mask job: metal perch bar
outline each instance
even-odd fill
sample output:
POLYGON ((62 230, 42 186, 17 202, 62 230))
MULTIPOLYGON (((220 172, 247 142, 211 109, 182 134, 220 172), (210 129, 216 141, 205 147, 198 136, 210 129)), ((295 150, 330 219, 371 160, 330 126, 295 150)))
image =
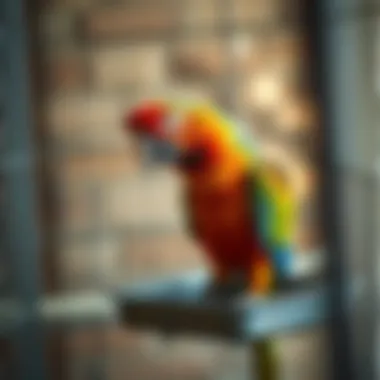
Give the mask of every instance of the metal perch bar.
MULTIPOLYGON (((132 323, 124 313, 122 309, 135 308, 137 304, 144 308, 145 306, 152 307, 152 303, 168 302, 169 299, 174 304, 178 298, 177 308, 184 307, 185 303, 201 316, 202 310, 212 307, 216 313, 215 300, 224 313, 221 316, 220 320, 225 316, 231 302, 237 307, 249 309, 254 307, 261 320, 266 320, 267 327, 272 323, 270 318, 266 318, 262 310, 269 310, 258 306, 271 300, 254 300, 246 299, 226 300, 220 299, 216 300, 205 299, 204 292, 208 279, 206 273, 202 271, 192 271, 179 274, 171 278, 165 278, 149 281, 143 284, 127 285, 120 287, 115 291, 108 294, 97 291, 68 292, 63 294, 42 298, 33 307, 33 316, 41 318, 49 329, 64 328, 72 328, 90 325, 106 324, 121 319, 132 323)), ((21 300, 9 298, 0 299, 0 336, 5 336, 10 334, 27 321, 30 316, 31 312, 26 310, 21 300)), ((323 256, 322 252, 303 253, 294 268, 294 276, 299 282, 311 275, 322 271, 324 266, 323 256)), ((275 302, 271 304, 272 312, 278 313, 276 308, 283 307, 291 307, 280 301, 284 295, 278 295, 275 302)), ((292 297, 297 303, 305 295, 305 291, 298 291, 296 297, 292 297)), ((245 330, 254 329, 249 316, 247 316, 245 330)), ((313 313, 312 308, 308 307, 308 312, 313 313)), ((313 304, 314 300, 308 301, 313 304)))
MULTIPOLYGON (((328 318, 328 311, 326 307, 327 287, 318 281, 312 281, 308 284, 304 282, 291 284, 288 289, 271 297, 259 299, 243 296, 232 296, 226 295, 209 296, 206 291, 209 282, 207 277, 203 272, 198 272, 176 278, 172 280, 163 280, 120 291, 117 301, 121 311, 120 317, 131 326, 150 328, 169 333, 188 333, 249 341, 287 332, 299 328, 307 328, 323 322, 328 318)), ((351 306, 362 289, 359 280, 355 285, 349 299, 351 306)))
POLYGON ((325 305, 325 295, 326 289, 320 285, 314 285, 304 290, 293 290, 287 293, 277 295, 270 298, 254 299, 248 297, 223 295, 213 296, 207 296, 208 278, 199 274, 176 280, 146 285, 131 291, 122 292, 118 302, 121 307, 121 316, 130 326, 152 328, 170 333, 189 333, 206 336, 211 336, 250 341, 299 328, 306 327, 323 322, 327 316, 325 305))

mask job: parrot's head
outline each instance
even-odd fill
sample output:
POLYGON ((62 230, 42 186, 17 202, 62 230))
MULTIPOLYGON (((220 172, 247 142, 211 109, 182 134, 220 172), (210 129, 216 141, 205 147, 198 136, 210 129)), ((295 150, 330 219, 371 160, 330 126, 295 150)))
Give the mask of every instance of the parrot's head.
POLYGON ((141 144, 145 147, 149 159, 157 162, 172 163, 183 172, 190 174, 192 173, 203 172, 218 164, 218 156, 220 144, 216 135, 205 118, 204 107, 184 105, 168 101, 159 101, 145 101, 138 104, 128 111, 124 119, 124 128, 137 137, 141 144))

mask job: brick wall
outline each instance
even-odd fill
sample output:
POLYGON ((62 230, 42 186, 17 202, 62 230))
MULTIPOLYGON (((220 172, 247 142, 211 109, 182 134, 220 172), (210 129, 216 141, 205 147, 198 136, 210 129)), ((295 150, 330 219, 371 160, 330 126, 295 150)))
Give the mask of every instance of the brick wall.
MULTIPOLYGON (((106 330, 83 330, 79 332, 68 334, 65 347, 69 353, 69 361, 67 371, 69 380, 98 379, 127 380, 131 379, 150 380, 154 379, 165 380, 245 380, 250 378, 252 360, 246 347, 241 345, 232 345, 216 341, 206 342, 195 339, 166 340, 151 334, 138 334, 115 327, 111 327, 106 330)), ((284 336, 278 339, 278 351, 281 359, 280 366, 284 379, 304 380, 302 379, 317 380, 329 378, 326 353, 326 331, 318 328, 308 332, 297 333, 290 337, 284 336)))
MULTIPOLYGON (((227 87, 240 113, 267 142, 274 152, 286 148, 286 158, 295 169, 295 181, 300 193, 300 202, 311 205, 316 178, 310 146, 315 146, 316 111, 308 90, 306 67, 307 57, 301 35, 296 27, 297 10, 282 0, 234 0, 230 11, 225 11, 220 0, 143 0, 139 1, 56 0, 44 1, 40 13, 40 38, 43 46, 42 57, 45 125, 47 138, 52 151, 51 166, 57 192, 59 220, 58 230, 60 244, 56 251, 60 265, 59 281, 62 289, 102 288, 122 281, 126 282, 203 266, 203 260, 197 248, 188 238, 183 228, 178 196, 180 184, 165 168, 145 168, 137 147, 120 132, 121 113, 137 98, 168 91, 224 99, 227 87), (233 23, 237 30, 227 38, 226 27, 233 23), (233 72, 230 65, 230 51, 234 55, 233 72), (234 78, 235 88, 230 88, 230 78, 234 78)), ((233 354, 229 348, 215 351, 211 366, 200 359, 190 367, 185 363, 202 345, 181 361, 169 353, 160 365, 151 363, 144 355, 144 347, 140 356, 141 365, 129 373, 122 360, 129 358, 132 363, 142 339, 131 333, 111 330, 105 333, 107 344, 93 332, 72 334, 67 347, 70 353, 70 379, 86 379, 84 358, 80 346, 92 342, 104 342, 110 362, 117 361, 124 365, 123 371, 107 372, 107 379, 129 378, 150 379, 153 372, 164 379, 210 379, 221 359, 233 354)), ((302 250, 314 247, 319 237, 313 218, 306 216, 300 224, 299 245, 302 250)))

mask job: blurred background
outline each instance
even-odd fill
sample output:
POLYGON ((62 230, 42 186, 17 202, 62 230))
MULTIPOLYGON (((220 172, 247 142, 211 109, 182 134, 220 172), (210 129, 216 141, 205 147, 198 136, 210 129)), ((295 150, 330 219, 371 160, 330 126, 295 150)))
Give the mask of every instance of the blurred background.
MULTIPOLYGON (((302 211, 297 234, 297 256, 301 273, 315 273, 323 268, 322 242, 317 204, 319 176, 317 165, 320 136, 318 109, 310 84, 310 55, 306 46, 299 1, 269 0, 102 0, 53 0, 27 3, 27 31, 30 46, 28 60, 31 79, 31 120, 38 166, 38 222, 42 237, 41 249, 38 253, 44 294, 81 294, 83 305, 94 295, 107 293, 117 286, 202 268, 204 264, 201 253, 187 235, 178 198, 180 185, 174 174, 164 167, 146 166, 137 147, 122 131, 121 122, 124 112, 139 99, 160 95, 192 96, 215 101, 246 122, 260 137, 268 154, 285 164, 292 176, 302 211)), ((137 332, 111 322, 101 327, 79 327, 48 333, 46 352, 51 379, 82 380, 92 379, 239 380, 249 378, 249 353, 246 346, 216 341, 184 338, 167 339, 158 334, 137 332)), ((325 379, 326 330, 320 327, 308 332, 281 337, 281 358, 284 379, 325 379)), ((7 295, 7 270, 5 261, 0 270, 0 284, 7 295)), ((351 28, 356 22, 352 14, 342 28, 351 28)), ((355 135, 350 141, 363 141, 355 135)), ((362 152, 369 146, 361 142, 362 152)), ((361 186, 355 179, 351 186, 361 186)), ((4 353, 9 351, 4 340, 4 353)), ((363 88, 365 79, 358 79, 363 88)), ((354 28, 349 30, 358 38, 354 28)))
POLYGON ((137 2, 118 2, 109 5, 102 2, 59 2, 42 7, 38 15, 41 74, 38 88, 43 87, 40 112, 44 138, 44 148, 48 152, 52 202, 48 207, 56 211, 54 223, 59 260, 59 283, 62 288, 78 289, 100 287, 120 281, 129 281, 146 276, 168 273, 202 265, 197 254, 181 228, 181 213, 176 196, 179 186, 174 175, 164 168, 156 167, 146 170, 136 147, 121 130, 121 120, 125 111, 140 98, 172 94, 212 99, 229 108, 260 133, 270 154, 288 163, 299 189, 299 198, 305 210, 300 226, 298 244, 301 251, 310 251, 319 247, 318 230, 313 210, 316 176, 314 158, 318 145, 318 131, 316 109, 308 84, 308 57, 297 17, 297 7, 278 1, 185 1, 147 1, 137 2))

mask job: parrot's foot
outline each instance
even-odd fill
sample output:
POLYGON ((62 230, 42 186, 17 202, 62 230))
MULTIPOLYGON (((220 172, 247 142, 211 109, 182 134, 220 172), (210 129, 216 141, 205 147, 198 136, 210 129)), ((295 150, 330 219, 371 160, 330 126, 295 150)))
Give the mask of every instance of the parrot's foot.
POLYGON ((265 295, 272 291, 275 284, 275 277, 272 269, 269 263, 265 262, 261 262, 259 263, 255 263, 251 275, 249 287, 250 292, 256 295, 265 295))

